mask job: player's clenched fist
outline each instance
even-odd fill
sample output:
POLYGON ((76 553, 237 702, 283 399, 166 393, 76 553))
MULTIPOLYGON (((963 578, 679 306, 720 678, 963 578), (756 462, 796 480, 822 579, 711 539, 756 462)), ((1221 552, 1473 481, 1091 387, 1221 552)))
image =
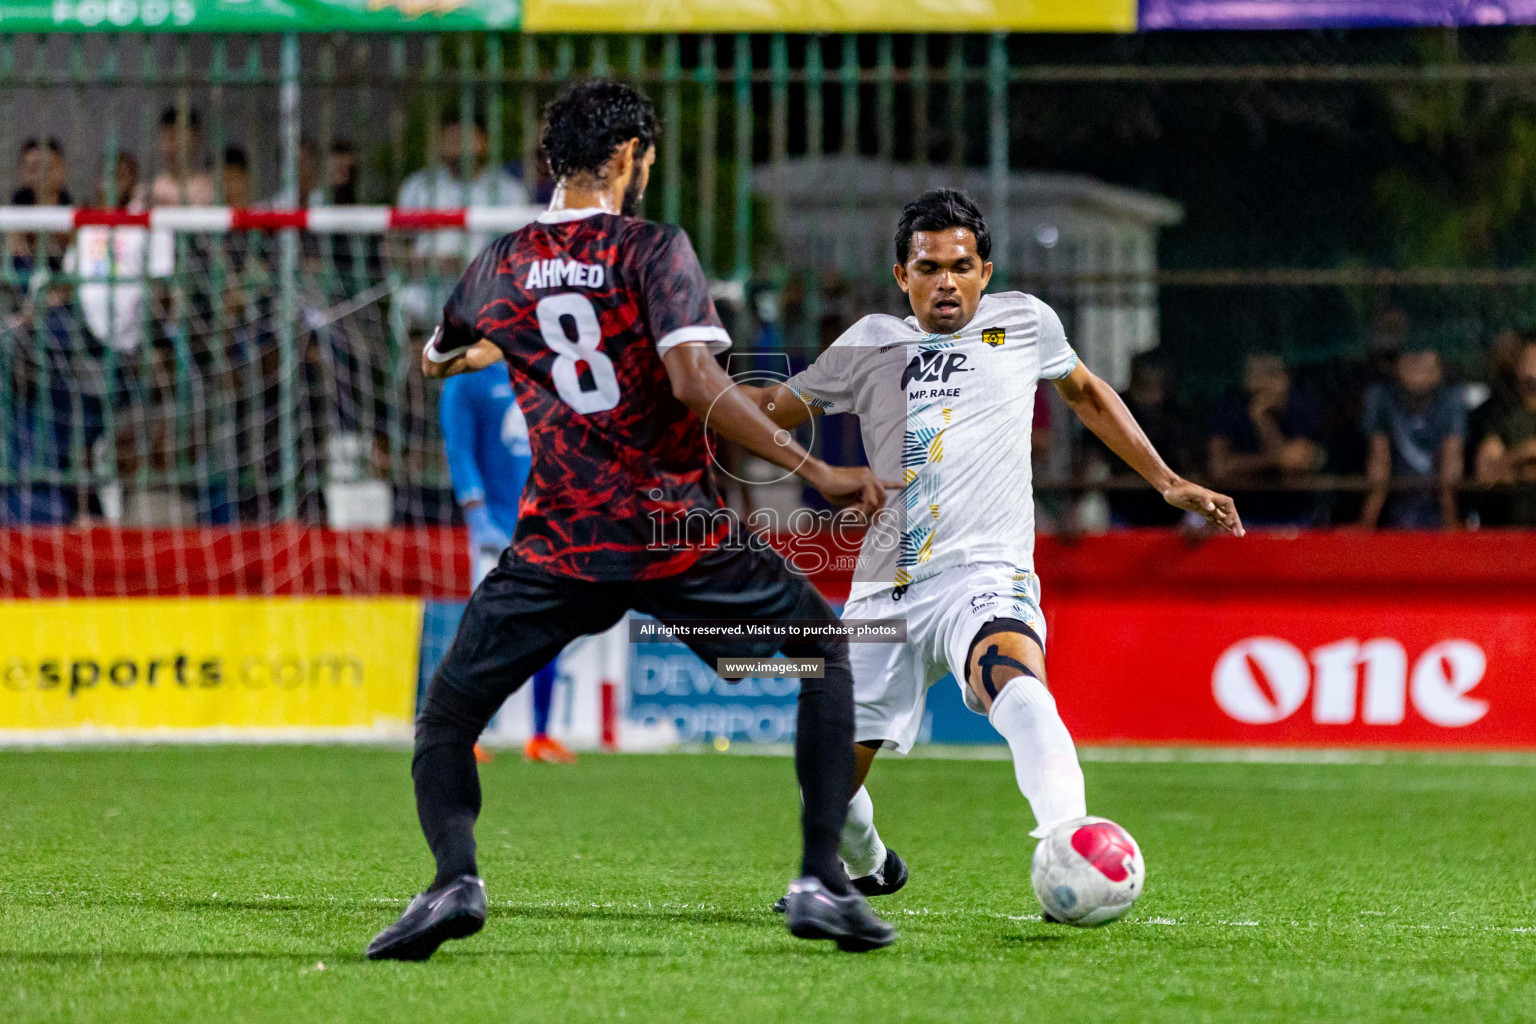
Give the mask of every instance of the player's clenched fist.
POLYGON ((808 465, 803 477, 832 504, 856 508, 866 517, 871 517, 885 505, 889 490, 900 491, 903 485, 899 482, 878 477, 868 467, 835 467, 819 462, 813 466, 808 465))

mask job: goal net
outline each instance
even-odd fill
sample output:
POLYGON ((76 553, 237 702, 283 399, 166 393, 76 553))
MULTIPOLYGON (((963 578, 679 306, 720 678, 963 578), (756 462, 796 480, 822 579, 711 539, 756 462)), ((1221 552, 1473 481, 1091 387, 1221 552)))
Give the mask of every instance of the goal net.
POLYGON ((453 532, 454 506, 432 389, 416 369, 422 344, 463 267, 481 246, 537 214, 528 208, 410 211, 351 206, 285 212, 163 207, 147 213, 11 207, 0 209, 6 252, 0 292, 0 597, 406 593, 457 598, 468 592, 468 570, 453 532))

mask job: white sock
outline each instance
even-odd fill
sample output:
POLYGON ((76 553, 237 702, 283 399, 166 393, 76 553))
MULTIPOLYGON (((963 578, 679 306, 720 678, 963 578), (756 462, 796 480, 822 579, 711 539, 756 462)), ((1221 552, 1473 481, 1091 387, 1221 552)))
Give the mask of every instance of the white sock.
POLYGON ((1009 680, 994 702, 988 718, 1011 747, 1018 786, 1031 805, 1038 825, 1031 836, 1042 838, 1058 823, 1087 815, 1084 780, 1071 736, 1059 716, 1054 698, 1039 680, 1031 676, 1019 676, 1009 680))
POLYGON ((875 874, 883 867, 886 857, 886 849, 874 825, 872 800, 864 786, 860 788, 850 802, 846 819, 841 834, 838 852, 850 878, 857 878, 875 874))

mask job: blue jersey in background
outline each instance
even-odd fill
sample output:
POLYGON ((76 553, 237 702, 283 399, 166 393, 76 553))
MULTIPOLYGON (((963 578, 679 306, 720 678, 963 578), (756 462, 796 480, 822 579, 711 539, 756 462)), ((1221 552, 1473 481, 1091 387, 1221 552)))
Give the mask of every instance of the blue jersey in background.
POLYGON ((519 500, 530 470, 531 456, 526 423, 513 397, 507 366, 499 363, 480 371, 456 375, 445 380, 440 399, 439 413, 456 500, 461 506, 477 500, 483 501, 496 524, 510 536, 515 530, 519 500))

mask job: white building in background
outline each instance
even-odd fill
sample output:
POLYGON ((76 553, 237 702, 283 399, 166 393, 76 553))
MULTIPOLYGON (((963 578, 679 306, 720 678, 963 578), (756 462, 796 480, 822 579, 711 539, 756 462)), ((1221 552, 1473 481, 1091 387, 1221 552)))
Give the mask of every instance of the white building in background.
POLYGON ((1007 217, 994 208, 992 183, 987 170, 894 165, 867 158, 827 157, 816 160, 798 159, 754 170, 756 190, 769 199, 775 234, 790 268, 812 267, 850 281, 889 281, 895 224, 902 206, 930 187, 960 187, 982 207, 993 236, 993 260, 997 268, 992 291, 1012 287, 1040 294, 1061 313, 1074 347, 1093 370, 1118 389, 1127 385, 1131 358, 1158 345, 1157 232, 1182 220, 1183 207, 1165 198, 1074 174, 1020 171, 1007 176, 1007 217), (1030 275, 1064 274, 1060 282, 1045 283, 1030 275))

